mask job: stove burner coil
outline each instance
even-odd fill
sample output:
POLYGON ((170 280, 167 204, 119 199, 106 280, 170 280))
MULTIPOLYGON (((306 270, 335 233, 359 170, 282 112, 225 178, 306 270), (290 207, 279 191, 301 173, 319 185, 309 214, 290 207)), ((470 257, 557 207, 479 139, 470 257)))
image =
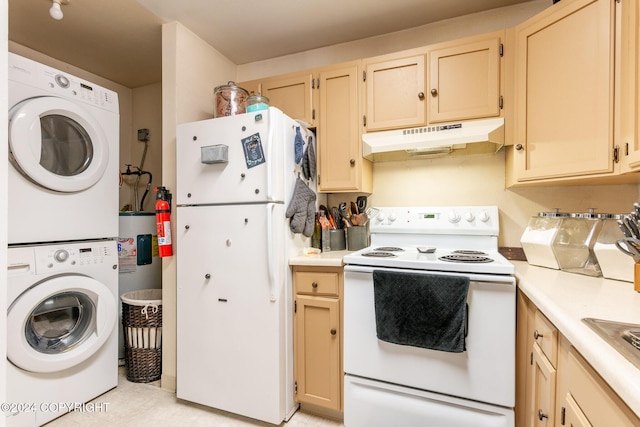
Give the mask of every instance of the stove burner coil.
POLYGON ((374 251, 363 253, 362 256, 367 257, 387 258, 392 257, 396 257, 398 256, 390 252, 384 251, 374 250, 374 251))
POLYGON ((391 252, 402 252, 405 250, 399 247, 387 246, 384 247, 378 247, 374 249, 374 251, 391 252))
POLYGON ((473 255, 487 255, 486 253, 481 251, 475 250, 455 250, 451 252, 454 254, 473 255))
POLYGON ((445 255, 438 258, 440 260, 449 262, 472 263, 489 263, 495 261, 488 257, 484 256, 472 255, 458 253, 454 253, 449 255, 445 255))

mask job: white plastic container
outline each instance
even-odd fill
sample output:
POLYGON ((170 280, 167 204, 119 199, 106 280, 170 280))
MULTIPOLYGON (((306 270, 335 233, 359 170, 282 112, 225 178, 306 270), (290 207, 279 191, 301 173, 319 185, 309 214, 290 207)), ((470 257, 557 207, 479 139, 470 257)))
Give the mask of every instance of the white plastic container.
POLYGON ((630 282, 634 281, 634 259, 620 251, 615 245, 615 241, 625 237, 618 226, 618 220, 624 215, 615 215, 609 219, 605 219, 601 230, 594 246, 594 251, 604 278, 619 280, 630 282))
POLYGON ((559 265, 555 256, 552 245, 563 218, 568 217, 568 214, 555 212, 542 212, 531 218, 520 240, 523 249, 527 258, 528 264, 556 269, 560 269, 559 265))

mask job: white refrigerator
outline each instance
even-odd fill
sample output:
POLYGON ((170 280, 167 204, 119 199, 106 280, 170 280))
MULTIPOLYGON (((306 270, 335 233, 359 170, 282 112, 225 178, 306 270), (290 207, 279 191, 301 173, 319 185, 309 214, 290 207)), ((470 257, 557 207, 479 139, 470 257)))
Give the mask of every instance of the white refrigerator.
POLYGON ((177 175, 176 195, 177 317, 177 397, 183 399, 274 424, 288 420, 295 410, 293 383, 292 279, 288 259, 310 244, 308 238, 291 232, 285 213, 301 168, 296 162, 294 141, 299 124, 272 106, 268 110, 178 125, 177 133, 176 171, 177 175))

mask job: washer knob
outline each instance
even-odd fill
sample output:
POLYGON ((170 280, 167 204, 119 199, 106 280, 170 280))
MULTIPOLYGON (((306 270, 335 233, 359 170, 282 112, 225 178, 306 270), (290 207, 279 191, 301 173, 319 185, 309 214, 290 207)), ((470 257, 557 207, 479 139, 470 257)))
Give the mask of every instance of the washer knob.
POLYGON ((67 250, 61 249, 60 250, 56 250, 53 257, 58 262, 65 262, 69 257, 69 253, 67 250))
POLYGON ((460 215, 455 211, 452 211, 448 213, 448 218, 449 222, 454 223, 458 223, 461 219, 460 215))

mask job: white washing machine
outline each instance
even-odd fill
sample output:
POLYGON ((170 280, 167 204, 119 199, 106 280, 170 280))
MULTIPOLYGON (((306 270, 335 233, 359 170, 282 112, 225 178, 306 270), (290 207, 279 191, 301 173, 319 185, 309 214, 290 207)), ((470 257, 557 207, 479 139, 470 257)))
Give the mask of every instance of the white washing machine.
POLYGON ((67 404, 80 405, 115 387, 118 380, 118 335, 117 331, 118 273, 117 243, 112 239, 72 243, 14 246, 8 248, 7 315, 7 331, 6 396, 7 402, 29 405, 5 413, 7 426, 39 426, 71 410, 67 404))
POLYGON ((94 239, 99 238, 117 238, 118 232, 119 111, 117 93, 63 72, 14 54, 8 53, 8 95, 9 113, 8 136, 9 153, 8 184, 8 244, 14 244, 94 239))

